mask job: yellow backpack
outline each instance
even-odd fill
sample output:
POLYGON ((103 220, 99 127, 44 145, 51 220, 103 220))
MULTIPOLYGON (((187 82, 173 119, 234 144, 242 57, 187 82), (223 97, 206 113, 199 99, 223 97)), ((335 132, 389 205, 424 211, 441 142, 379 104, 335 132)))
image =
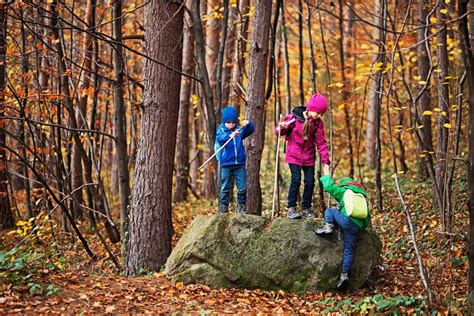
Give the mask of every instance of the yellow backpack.
POLYGON ((344 206, 346 210, 347 215, 354 218, 363 219, 367 218, 368 214, 368 207, 366 199, 361 193, 356 193, 348 188, 343 195, 344 206))

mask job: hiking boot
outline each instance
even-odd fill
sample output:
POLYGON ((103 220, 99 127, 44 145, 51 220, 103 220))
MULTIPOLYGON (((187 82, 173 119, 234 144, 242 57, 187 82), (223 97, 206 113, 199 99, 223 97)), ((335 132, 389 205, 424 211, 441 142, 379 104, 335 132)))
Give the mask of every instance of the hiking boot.
POLYGON ((297 212, 295 207, 290 207, 288 210, 287 217, 290 219, 299 219, 301 218, 301 214, 298 212, 297 212))
POLYGON ((219 211, 217 212, 224 214, 224 213, 228 213, 229 212, 228 207, 228 205, 220 205, 219 207, 219 211))
POLYGON ((246 204, 238 203, 237 206, 237 213, 240 214, 244 214, 248 213, 246 211, 246 204))
POLYGON ((338 281, 337 288, 338 289, 340 289, 347 285, 348 281, 349 281, 348 274, 349 273, 346 273, 342 272, 338 281))
POLYGON ((315 233, 318 235, 325 235, 330 234, 332 233, 334 229, 334 225, 333 223, 325 222, 324 226, 315 230, 315 233))
POLYGON ((303 208, 302 214, 302 218, 305 219, 311 219, 315 218, 315 215, 312 207, 304 209, 303 208))

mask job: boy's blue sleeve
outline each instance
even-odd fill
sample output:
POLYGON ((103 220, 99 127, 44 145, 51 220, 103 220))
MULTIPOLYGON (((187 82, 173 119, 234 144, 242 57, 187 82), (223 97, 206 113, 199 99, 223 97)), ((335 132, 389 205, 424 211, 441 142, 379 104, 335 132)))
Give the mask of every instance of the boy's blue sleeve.
POLYGON ((217 129, 216 134, 216 141, 221 145, 223 145, 230 137, 231 132, 227 132, 221 127, 223 126, 219 126, 217 129))
POLYGON ((242 135, 242 139, 244 139, 249 136, 254 132, 254 123, 251 121, 249 121, 248 125, 244 127, 242 135))

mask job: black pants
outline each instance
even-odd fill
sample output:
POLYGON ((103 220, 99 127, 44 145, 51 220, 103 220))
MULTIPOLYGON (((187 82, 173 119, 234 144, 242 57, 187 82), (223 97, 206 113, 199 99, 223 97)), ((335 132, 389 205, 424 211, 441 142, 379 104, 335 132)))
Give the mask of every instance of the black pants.
POLYGON ((288 207, 296 207, 297 203, 297 198, 300 186, 301 180, 301 170, 303 170, 304 176, 304 186, 302 204, 303 209, 310 208, 312 205, 312 196, 314 191, 315 183, 315 166, 301 166, 293 164, 289 164, 290 169, 291 173, 291 182, 288 195, 288 207))

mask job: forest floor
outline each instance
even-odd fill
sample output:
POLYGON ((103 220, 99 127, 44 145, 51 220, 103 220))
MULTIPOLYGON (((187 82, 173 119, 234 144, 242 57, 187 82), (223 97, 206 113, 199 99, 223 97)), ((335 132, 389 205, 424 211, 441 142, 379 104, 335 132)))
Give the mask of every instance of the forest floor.
MULTIPOLYGON (((0 313, 23 313, 27 312, 50 313, 147 313, 202 313, 206 314, 227 313, 295 313, 334 312, 389 312, 414 313, 419 311, 428 312, 428 307, 425 290, 421 279, 406 216, 393 188, 386 184, 384 196, 385 213, 373 212, 373 226, 383 242, 383 261, 364 288, 354 293, 307 293, 303 295, 259 290, 215 289, 202 285, 172 284, 163 272, 145 272, 139 277, 127 277, 120 274, 111 261, 103 246, 91 231, 85 233, 87 241, 99 260, 91 261, 80 243, 71 235, 56 236, 45 226, 43 242, 25 240, 14 255, 8 253, 25 235, 21 225, 18 230, 0 235, 0 309, 0 313)), ((449 234, 440 232, 440 218, 433 210, 430 188, 407 179, 402 182, 402 191, 417 232, 417 243, 429 275, 431 288, 435 296, 435 303, 430 310, 445 313, 466 313, 467 273, 466 244, 464 233, 467 229, 466 188, 461 185, 454 197, 453 231, 449 234)), ((175 205, 173 215, 175 233, 173 244, 177 241, 194 217, 200 214, 213 214, 217 209, 208 201, 195 201, 185 204, 175 205)), ((114 244, 112 248, 114 254, 120 258, 120 245, 114 244)), ((86 231, 85 222, 81 231, 86 231)))

